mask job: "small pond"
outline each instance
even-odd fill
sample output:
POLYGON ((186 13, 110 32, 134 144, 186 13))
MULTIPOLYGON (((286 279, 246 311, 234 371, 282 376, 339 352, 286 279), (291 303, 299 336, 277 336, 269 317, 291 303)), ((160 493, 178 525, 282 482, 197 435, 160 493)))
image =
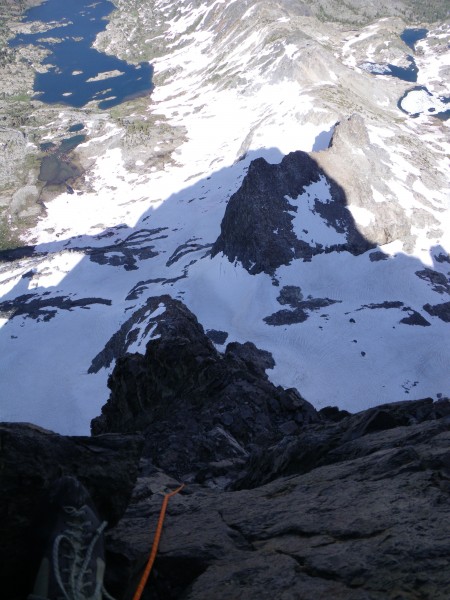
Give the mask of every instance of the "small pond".
MULTIPOLYGON (((408 67, 399 67, 390 63, 386 64, 382 64, 369 62, 360 63, 360 68, 361 68, 375 75, 385 75, 395 77, 401 80, 413 83, 417 82, 418 69, 413 56, 409 55, 407 57, 408 62, 410 63, 408 67)), ((416 42, 426 37, 428 33, 428 30, 424 28, 420 29, 409 28, 404 30, 400 36, 400 37, 414 52, 416 42)))
POLYGON ((415 52, 415 46, 416 42, 426 37, 428 33, 428 30, 423 28, 421 29, 416 29, 413 28, 409 29, 405 29, 400 36, 403 42, 407 45, 415 52))
POLYGON ((418 69, 412 56, 408 56, 408 60, 410 64, 408 67, 401 67, 391 64, 382 64, 366 62, 360 64, 360 68, 375 75, 385 75, 395 77, 401 80, 414 83, 417 82, 418 69))
POLYGON ((84 129, 84 124, 82 123, 78 123, 71 126, 68 131, 71 133, 80 131, 84 129))
MULTIPOLYGON (((397 103, 398 108, 413 118, 415 118, 422 114, 432 116, 444 121, 450 119, 450 108, 447 107, 450 103, 450 97, 437 96, 429 91, 426 86, 415 86, 404 93, 397 103)), ((364 62, 359 65, 363 70, 375 75, 382 75, 391 76, 407 82, 416 83, 418 78, 418 68, 413 57, 408 54, 407 59, 410 63, 408 67, 399 67, 392 64, 381 64, 369 62, 364 62)), ((400 36, 404 43, 415 52, 415 45, 420 39, 425 39, 428 34, 428 30, 424 28, 409 28, 404 30, 400 36)))

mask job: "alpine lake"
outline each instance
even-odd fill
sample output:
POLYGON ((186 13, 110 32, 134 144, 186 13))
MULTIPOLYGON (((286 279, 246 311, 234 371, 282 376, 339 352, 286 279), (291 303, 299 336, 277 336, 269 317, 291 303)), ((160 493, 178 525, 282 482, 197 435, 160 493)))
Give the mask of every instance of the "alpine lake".
MULTIPOLYGON (((23 23, 37 23, 39 31, 30 33, 18 33, 9 43, 11 47, 30 45, 44 49, 48 55, 42 60, 43 71, 35 74, 33 98, 47 104, 64 105, 75 108, 81 108, 92 102, 96 103, 99 109, 108 109, 131 99, 150 94, 153 88, 152 80, 153 68, 148 62, 133 64, 96 50, 93 46, 98 33, 106 29, 109 14, 116 8, 109 0, 100 0, 96 2, 89 0, 46 0, 45 2, 28 10, 22 19, 23 23)), ((79 169, 66 156, 87 138, 83 133, 84 125, 81 121, 69 128, 68 134, 74 134, 57 144, 50 141, 40 144, 40 151, 47 154, 41 160, 39 180, 49 185, 66 184, 68 192, 73 190, 66 182, 80 175, 79 169)))

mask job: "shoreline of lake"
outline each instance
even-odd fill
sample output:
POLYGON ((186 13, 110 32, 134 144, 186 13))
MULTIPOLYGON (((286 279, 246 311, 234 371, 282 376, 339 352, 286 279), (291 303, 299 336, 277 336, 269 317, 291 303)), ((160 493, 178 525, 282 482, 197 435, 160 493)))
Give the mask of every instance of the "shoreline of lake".
POLYGON ((48 104, 60 104, 81 108, 94 100, 100 109, 111 108, 131 98, 150 94, 154 87, 152 82, 153 70, 152 66, 146 62, 135 65, 98 51, 93 45, 98 34, 107 27, 107 18, 116 7, 108 0, 90 4, 90 0, 84 0, 81 8, 78 0, 66 0, 63 6, 58 0, 49 0, 27 10, 23 18, 23 22, 38 22, 52 25, 44 31, 17 34, 9 43, 12 48, 29 44, 47 51, 47 56, 41 61, 45 72, 37 72, 35 76, 33 98, 48 104))

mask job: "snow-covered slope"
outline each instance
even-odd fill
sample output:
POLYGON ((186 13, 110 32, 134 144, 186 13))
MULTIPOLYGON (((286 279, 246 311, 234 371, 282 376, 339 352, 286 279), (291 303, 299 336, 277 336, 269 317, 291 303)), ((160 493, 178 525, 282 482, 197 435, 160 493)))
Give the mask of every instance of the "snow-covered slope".
MULTIPOLYGON (((413 119, 399 110, 396 104, 409 85, 395 78, 369 74, 357 65, 372 56, 371 38, 384 39, 386 49, 407 54, 412 50, 391 41, 401 32, 402 22, 382 20, 357 33, 290 12, 290 4, 209 1, 197 4, 157 0, 142 7, 140 30, 129 17, 120 21, 133 54, 144 48, 143 27, 155 54, 156 85, 147 113, 187 132, 164 166, 155 167, 154 157, 165 151, 163 145, 127 147, 125 126, 107 124, 96 140, 95 117, 84 117, 91 135, 78 151, 90 168, 84 181, 74 182, 74 194, 62 193, 47 204, 47 213, 28 237, 35 250, 0 266, 0 361, 0 420, 26 420, 65 433, 85 433, 108 396, 106 382, 115 358, 125 351, 143 352, 153 333, 152 318, 165 311, 162 304, 156 312, 147 308, 147 298, 167 293, 185 302, 218 344, 249 340, 272 353, 277 366, 268 374, 275 383, 296 388, 317 407, 333 404, 352 411, 388 401, 450 394, 450 282, 450 246, 447 123, 426 115, 413 119), (307 257, 298 252, 271 272, 257 271, 234 256, 233 263, 221 252, 211 257, 230 198, 242 188, 256 194, 246 175, 252 161, 261 157, 271 164, 280 163, 286 154, 298 150, 310 152, 317 170, 295 195, 286 193, 288 222, 297 241, 320 250, 307 257), (348 220, 371 250, 351 253, 341 246, 348 241, 348 230, 332 215, 334 199, 329 185, 340 187, 348 220)), ((114 18, 101 44, 114 48, 114 18)), ((444 71, 433 70, 433 86, 445 86, 444 71)), ((270 197, 270 176, 258 191, 270 197)), ((285 233, 278 227, 272 228, 273 241, 285 233)), ((249 229, 249 244, 259 244, 249 229)), ((126 0, 117 3, 127 16, 126 0)), ((430 56, 423 68, 433 69, 430 56)))

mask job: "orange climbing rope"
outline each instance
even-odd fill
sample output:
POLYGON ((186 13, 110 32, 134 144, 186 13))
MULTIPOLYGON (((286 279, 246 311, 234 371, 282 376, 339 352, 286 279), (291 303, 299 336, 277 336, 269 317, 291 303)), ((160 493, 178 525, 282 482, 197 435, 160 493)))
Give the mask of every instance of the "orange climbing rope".
POLYGON ((153 543, 148 561, 133 598, 133 600, 140 600, 142 594, 156 558, 164 521, 167 507, 170 498, 180 492, 186 485, 183 484, 175 490, 165 495, 163 500, 153 543))

